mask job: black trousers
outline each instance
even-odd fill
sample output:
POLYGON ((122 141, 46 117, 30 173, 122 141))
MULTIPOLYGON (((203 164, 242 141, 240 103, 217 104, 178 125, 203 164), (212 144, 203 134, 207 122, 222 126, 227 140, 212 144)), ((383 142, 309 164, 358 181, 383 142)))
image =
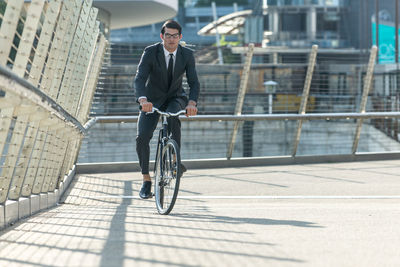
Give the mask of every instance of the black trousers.
MULTIPOLYGON (((149 144, 152 137, 155 129, 159 120, 160 115, 156 112, 151 114, 147 114, 144 112, 140 112, 139 117, 137 124, 136 150, 138 156, 142 174, 149 174, 149 166, 150 148, 149 144)), ((180 148, 181 132, 181 123, 178 117, 169 117, 168 120, 168 130, 171 134, 171 138, 175 140, 180 148)), ((184 109, 181 102, 176 99, 172 99, 163 105, 160 110, 174 113, 180 110, 184 109)))

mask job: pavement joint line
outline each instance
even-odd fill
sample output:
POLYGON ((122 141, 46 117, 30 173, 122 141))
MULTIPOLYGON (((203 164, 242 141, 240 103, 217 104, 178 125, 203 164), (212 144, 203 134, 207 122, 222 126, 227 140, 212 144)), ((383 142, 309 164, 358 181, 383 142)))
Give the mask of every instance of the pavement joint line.
MULTIPOLYGON (((338 195, 326 196, 317 196, 319 195, 311 196, 300 195, 296 196, 248 196, 242 195, 244 196, 178 196, 178 199, 400 199, 400 195, 389 196, 370 195, 372 196, 342 196, 338 195)), ((117 196, 113 195, 111 196, 79 196, 78 198, 102 199, 106 198, 119 199, 140 199, 140 196, 129 196, 119 195, 117 196)))

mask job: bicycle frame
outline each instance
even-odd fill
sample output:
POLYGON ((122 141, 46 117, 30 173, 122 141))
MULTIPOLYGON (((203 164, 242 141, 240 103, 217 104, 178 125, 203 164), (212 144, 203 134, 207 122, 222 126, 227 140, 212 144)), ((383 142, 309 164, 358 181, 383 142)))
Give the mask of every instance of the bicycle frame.
MULTIPOLYGON (((159 131, 159 135, 157 143, 157 147, 155 160, 154 169, 154 173, 156 172, 157 164, 161 164, 162 160, 161 156, 162 158, 161 152, 162 150, 169 138, 168 135, 168 127, 167 118, 166 116, 162 116, 162 127, 159 131), (159 160, 157 160, 159 156, 160 156, 159 160)), ((163 172, 159 175, 163 176, 163 172)))
MULTIPOLYGON (((176 113, 164 112, 154 107, 153 107, 152 111, 147 113, 152 113, 156 112, 160 114, 162 118, 162 127, 159 132, 159 136, 158 138, 156 154, 154 168, 154 172, 156 171, 157 165, 157 164, 161 164, 162 160, 162 155, 160 155, 160 157, 159 161, 157 161, 159 154, 162 150, 169 138, 168 135, 168 124, 167 117, 178 116, 187 112, 185 111, 187 110, 181 110, 176 113)), ((163 176, 163 173, 161 173, 161 176, 163 176)))

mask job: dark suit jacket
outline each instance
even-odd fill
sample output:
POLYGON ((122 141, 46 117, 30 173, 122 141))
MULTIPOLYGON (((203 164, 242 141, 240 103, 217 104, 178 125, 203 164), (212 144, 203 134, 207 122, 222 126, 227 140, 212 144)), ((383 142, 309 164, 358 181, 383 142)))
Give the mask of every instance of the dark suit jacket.
POLYGON ((165 59, 163 47, 163 43, 159 43, 146 47, 144 51, 137 69, 134 85, 136 92, 136 99, 142 96, 146 96, 149 102, 152 102, 154 106, 158 108, 168 101, 174 98, 178 99, 184 108, 187 104, 188 100, 192 100, 197 101, 199 93, 199 83, 195 67, 195 61, 193 51, 180 45, 178 45, 176 56, 176 60, 173 75, 173 79, 169 88, 168 87, 167 69, 165 59), (188 98, 186 92, 182 89, 182 79, 185 72, 190 90, 189 99, 188 98))

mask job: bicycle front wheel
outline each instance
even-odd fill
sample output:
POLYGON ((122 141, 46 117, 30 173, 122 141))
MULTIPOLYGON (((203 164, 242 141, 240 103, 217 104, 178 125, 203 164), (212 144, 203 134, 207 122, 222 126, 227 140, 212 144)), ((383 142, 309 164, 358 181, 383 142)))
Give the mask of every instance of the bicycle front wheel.
POLYGON ((167 141, 166 145, 163 148, 158 158, 160 162, 157 162, 159 168, 156 176, 155 177, 155 197, 157 209, 160 214, 165 215, 169 214, 173 208, 178 194, 180 181, 180 169, 181 163, 179 147, 175 141, 171 139, 167 141))

